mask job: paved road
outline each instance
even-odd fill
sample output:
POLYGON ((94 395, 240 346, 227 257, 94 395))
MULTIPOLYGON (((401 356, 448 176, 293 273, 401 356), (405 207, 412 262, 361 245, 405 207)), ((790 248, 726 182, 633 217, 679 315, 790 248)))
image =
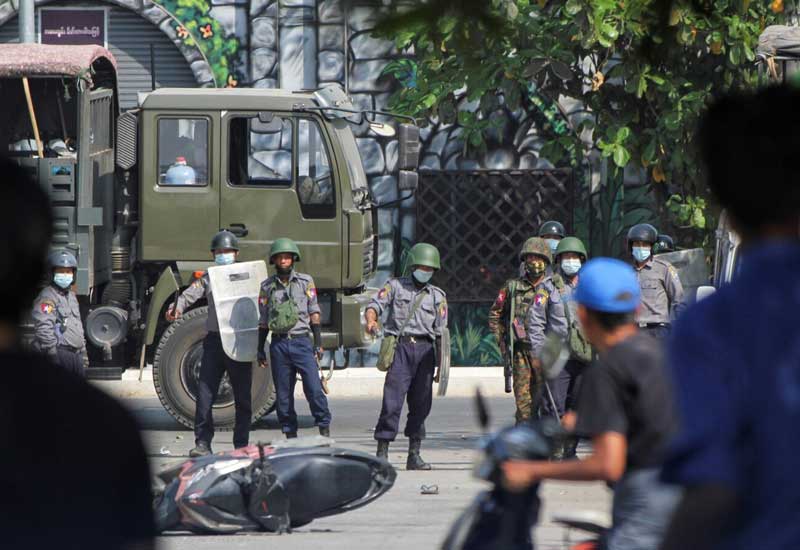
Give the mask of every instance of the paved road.
MULTIPOLYGON (((404 471, 406 439, 398 440, 390 449, 390 460, 399 471, 396 484, 388 494, 364 508, 342 515, 315 521, 289 535, 255 534, 228 536, 169 535, 161 538, 161 549, 250 549, 263 548, 292 549, 311 548, 318 545, 326 550, 392 549, 415 550, 438 548, 450 524, 484 485, 470 476, 479 431, 474 419, 472 399, 461 397, 437 398, 428 425, 429 437, 423 449, 425 459, 434 464, 435 470, 428 472, 408 472, 404 471), (422 484, 439 486, 439 495, 420 495, 422 484)), ((122 400, 134 413, 142 428, 148 452, 155 468, 186 455, 193 444, 192 434, 173 420, 162 408, 156 397, 143 397, 128 393, 122 400), (162 450, 172 454, 164 457, 162 450)), ((546 483, 542 492, 544 503, 542 522, 536 533, 539 549, 560 549, 564 532, 547 521, 555 513, 569 509, 609 510, 609 493, 603 484, 546 483)), ((380 402, 375 398, 334 397, 330 400, 334 418, 332 434, 339 446, 370 452, 374 451, 372 432, 380 402)), ((497 428, 513 416, 513 399, 495 397, 489 399, 493 425, 497 428)), ((256 425, 250 441, 266 441, 280 436, 274 415, 256 425)), ((317 433, 304 402, 300 403, 301 425, 308 436, 317 433)), ((219 433, 213 445, 215 450, 231 449, 230 432, 219 433)), ((107 388, 124 397, 117 382, 107 388)))

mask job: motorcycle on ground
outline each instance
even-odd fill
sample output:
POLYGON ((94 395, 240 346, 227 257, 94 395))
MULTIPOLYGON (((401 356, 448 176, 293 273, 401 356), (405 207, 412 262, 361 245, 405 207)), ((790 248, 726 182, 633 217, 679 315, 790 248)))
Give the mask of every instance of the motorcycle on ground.
POLYGON ((394 484, 396 472, 389 462, 361 452, 323 446, 331 441, 324 438, 301 438, 280 446, 260 444, 189 460, 168 467, 156 476, 155 516, 158 532, 185 530, 201 533, 233 533, 243 531, 264 531, 284 533, 322 517, 343 513, 367 505, 388 491, 394 484))

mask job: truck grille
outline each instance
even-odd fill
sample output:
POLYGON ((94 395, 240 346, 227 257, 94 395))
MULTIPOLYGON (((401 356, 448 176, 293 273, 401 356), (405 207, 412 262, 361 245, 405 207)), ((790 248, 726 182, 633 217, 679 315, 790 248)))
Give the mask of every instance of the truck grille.
POLYGON ((374 263, 375 255, 375 245, 374 247, 375 238, 374 236, 364 243, 363 253, 362 276, 364 280, 369 279, 373 273, 375 267, 374 263))

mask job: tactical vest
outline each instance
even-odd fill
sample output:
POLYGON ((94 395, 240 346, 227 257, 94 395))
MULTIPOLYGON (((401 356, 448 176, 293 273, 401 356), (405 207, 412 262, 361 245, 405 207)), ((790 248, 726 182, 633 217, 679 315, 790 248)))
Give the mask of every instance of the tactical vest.
MULTIPOLYGON (((286 296, 284 301, 279 304, 272 303, 269 310, 268 321, 268 327, 273 333, 284 334, 289 332, 297 323, 299 319, 299 315, 298 310, 291 293, 291 280, 289 280, 286 287, 286 296)), ((276 289, 277 285, 274 280, 270 286, 270 301, 272 301, 272 295, 276 289)))
POLYGON ((571 299, 567 295, 565 282, 560 274, 554 274, 552 280, 561 297, 567 323, 568 327, 567 344, 570 350, 572 357, 588 364, 592 359, 592 348, 583 334, 577 319, 575 319, 570 308, 570 303, 571 299))
POLYGON ((518 279, 514 279, 509 282, 509 321, 508 334, 510 338, 518 342, 527 343, 527 340, 524 327, 527 314, 536 293, 536 288, 532 285, 526 282, 527 288, 520 288, 522 282, 518 279))

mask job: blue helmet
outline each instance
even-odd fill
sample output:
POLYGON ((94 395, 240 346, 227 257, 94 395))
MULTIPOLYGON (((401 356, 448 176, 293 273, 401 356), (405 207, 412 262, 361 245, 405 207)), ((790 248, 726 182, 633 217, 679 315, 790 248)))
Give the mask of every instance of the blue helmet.
POLYGON ((78 266, 76 258, 71 252, 61 249, 63 250, 57 250, 50 253, 48 260, 49 267, 52 269, 63 267, 76 269, 78 266))
POLYGON ((575 301, 591 310, 608 313, 619 313, 634 312, 639 305, 641 293, 637 277, 631 266, 619 260, 608 258, 596 258, 586 263, 580 271, 578 284, 574 296, 575 301))

